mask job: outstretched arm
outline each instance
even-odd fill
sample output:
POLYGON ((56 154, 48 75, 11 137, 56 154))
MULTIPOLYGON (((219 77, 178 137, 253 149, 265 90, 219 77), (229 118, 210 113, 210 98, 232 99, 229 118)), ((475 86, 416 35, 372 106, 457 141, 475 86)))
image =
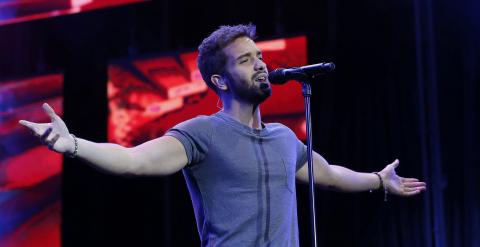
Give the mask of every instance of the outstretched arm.
MULTIPOLYGON (((381 187, 381 182, 377 175, 370 173, 357 172, 341 166, 331 165, 320 155, 314 151, 313 156, 315 183, 320 186, 336 190, 348 192, 357 192, 377 189, 381 187)), ((394 169, 399 165, 399 161, 395 160, 394 162, 386 166, 383 170, 378 173, 382 178, 387 189, 390 193, 402 196, 412 196, 418 194, 426 189, 426 184, 415 178, 404 178, 397 175, 394 169)), ((307 163, 296 173, 296 178, 302 182, 308 183, 308 167, 307 163)))
POLYGON ((35 123, 23 120, 18 122, 31 130, 35 136, 39 137, 42 144, 47 145, 51 150, 65 154, 74 154, 78 157, 85 160, 94 166, 106 171, 117 174, 128 175, 169 175, 183 168, 187 163, 187 156, 183 145, 175 137, 165 136, 152 140, 131 148, 127 148, 117 144, 107 143, 96 143, 80 138, 74 138, 69 132, 64 122, 47 103, 42 106, 51 119, 51 123, 35 123), (75 148, 75 139, 77 140, 77 148, 75 148))

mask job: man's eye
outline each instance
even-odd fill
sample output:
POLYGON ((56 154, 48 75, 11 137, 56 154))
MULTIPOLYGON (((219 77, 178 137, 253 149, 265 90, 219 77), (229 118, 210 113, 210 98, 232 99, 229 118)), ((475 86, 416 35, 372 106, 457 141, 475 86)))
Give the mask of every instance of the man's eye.
POLYGON ((248 59, 242 59, 244 60, 240 60, 240 64, 242 64, 248 61, 248 59))

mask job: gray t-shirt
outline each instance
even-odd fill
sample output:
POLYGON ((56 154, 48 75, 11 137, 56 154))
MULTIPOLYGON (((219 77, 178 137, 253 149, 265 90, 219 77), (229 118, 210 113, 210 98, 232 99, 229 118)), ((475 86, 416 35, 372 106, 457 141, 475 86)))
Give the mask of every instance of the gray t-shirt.
POLYGON ((210 116, 200 116, 181 123, 169 130, 166 135, 175 137, 184 145, 188 159, 188 164, 183 171, 192 200, 202 246, 299 246, 295 184, 295 173, 307 160, 305 146, 288 127, 277 123, 267 124, 260 130, 253 129, 235 120, 222 111, 210 116))

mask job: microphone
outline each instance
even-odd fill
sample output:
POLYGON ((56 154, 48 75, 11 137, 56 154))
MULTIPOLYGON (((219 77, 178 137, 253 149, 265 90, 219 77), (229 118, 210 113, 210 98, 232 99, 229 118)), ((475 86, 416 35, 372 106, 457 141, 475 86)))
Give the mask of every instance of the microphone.
POLYGON ((321 75, 325 74, 334 70, 335 68, 335 64, 330 62, 331 63, 321 63, 303 66, 302 67, 284 68, 280 68, 276 69, 269 73, 268 80, 269 78, 270 83, 275 84, 285 84, 287 81, 292 80, 304 81, 311 78, 321 75))

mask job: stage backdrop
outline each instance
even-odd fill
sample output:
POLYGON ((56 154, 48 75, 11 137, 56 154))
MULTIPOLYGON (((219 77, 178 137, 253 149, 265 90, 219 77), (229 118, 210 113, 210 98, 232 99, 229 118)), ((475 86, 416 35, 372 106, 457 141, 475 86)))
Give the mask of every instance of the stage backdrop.
POLYGON ((49 150, 44 146, 24 127, 18 124, 19 119, 25 119, 35 122, 50 122, 49 118, 44 112, 41 106, 45 101, 56 109, 57 113, 61 116, 63 111, 62 102, 63 74, 49 74, 0 82, 0 247, 11 247, 46 246, 52 247, 60 246, 60 212, 61 208, 60 197, 60 185, 62 156, 49 150))
MULTIPOLYGON (((108 98, 110 111, 108 125, 108 141, 127 146, 137 145, 162 135, 170 128, 176 124, 199 115, 207 115, 217 112, 221 106, 218 96, 210 90, 202 79, 196 64, 197 52, 184 52, 166 56, 154 56, 114 62, 109 66, 108 98)), ((291 128, 301 140, 305 140, 305 122, 303 98, 300 83, 290 82, 285 86, 279 86, 273 85, 273 95, 261 106, 264 122, 280 122, 291 128), (290 92, 299 92, 294 94, 290 92)), ((265 61, 271 68, 300 66, 307 62, 306 40, 304 36, 296 37, 259 42, 258 46, 262 50, 265 61)))
POLYGON ((146 0, 2 0, 0 3, 0 26, 10 24, 58 16, 62 15, 79 13, 92 10, 120 5, 148 1, 146 0))

